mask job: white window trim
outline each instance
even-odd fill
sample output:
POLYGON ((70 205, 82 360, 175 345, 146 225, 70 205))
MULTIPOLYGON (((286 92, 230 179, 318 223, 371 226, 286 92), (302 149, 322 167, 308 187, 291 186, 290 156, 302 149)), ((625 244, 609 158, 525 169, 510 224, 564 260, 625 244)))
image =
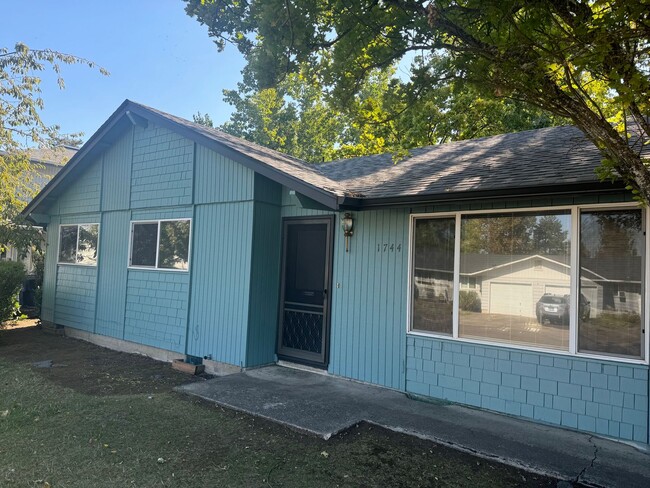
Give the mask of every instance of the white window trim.
POLYGON ((408 336, 432 338, 456 342, 565 356, 576 358, 600 360, 631 364, 650 364, 650 312, 650 252, 650 212, 633 202, 521 208, 509 208, 431 213, 410 213, 408 244, 408 262, 406 330, 408 336), (570 230, 571 234, 570 259, 572 264, 570 272, 571 313, 569 327, 569 350, 561 350, 536 346, 503 343, 495 341, 465 338, 459 337, 459 325, 460 257, 460 233, 461 217, 468 215, 547 212, 550 211, 569 211, 571 220, 570 230), (642 359, 630 358, 601 354, 581 352, 577 350, 577 303, 579 256, 579 217, 581 211, 602 210, 642 209, 642 230, 644 234, 644 275, 642 279, 642 288, 644 308, 641 313, 642 333, 644 342, 642 346, 642 359), (413 286, 414 248, 413 244, 416 219, 431 218, 455 218, 453 308, 453 335, 411 330, 413 314, 413 286))
POLYGON ((128 269, 156 271, 163 272, 171 272, 188 273, 191 265, 192 241, 192 237, 193 227, 192 218, 170 218, 166 219, 135 220, 130 222, 129 247, 127 267, 128 269), (190 224, 190 231, 188 237, 188 252, 187 269, 165 268, 158 267, 158 262, 160 246, 160 242, 161 222, 178 222, 180 221, 188 221, 190 224), (133 236, 134 224, 157 224, 156 254, 155 259, 155 265, 153 266, 132 265, 133 236))
POLYGON ((96 267, 98 266, 99 258, 100 237, 101 229, 101 224, 97 222, 89 222, 91 223, 69 224, 59 224, 58 233, 57 247, 56 251, 57 261, 57 265, 66 266, 96 267), (60 259, 61 236, 61 231, 63 227, 70 227, 77 226, 77 231, 76 252, 78 252, 79 244, 79 227, 84 226, 90 226, 95 224, 98 228, 97 243, 97 258, 95 264, 73 263, 62 262, 58 259, 60 259))

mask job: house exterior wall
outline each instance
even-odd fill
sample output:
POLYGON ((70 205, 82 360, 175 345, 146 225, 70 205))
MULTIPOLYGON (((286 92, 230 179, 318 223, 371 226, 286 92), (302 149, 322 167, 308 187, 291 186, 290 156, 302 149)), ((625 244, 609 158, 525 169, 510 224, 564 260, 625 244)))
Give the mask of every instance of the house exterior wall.
MULTIPOLYGON (((620 202, 624 196, 611 195, 601 197, 548 199, 507 202, 486 202, 463 205, 442 205, 416 208, 354 212, 354 234, 350 241, 350 252, 346 254, 343 234, 336 225, 333 274, 331 341, 329 372, 336 375, 409 392, 416 395, 452 401, 529 419, 642 443, 648 443, 648 366, 570 356, 548 352, 534 352, 496 344, 486 345, 427 337, 407 332, 409 214, 458 211, 620 202), (401 243, 401 253, 396 250, 401 243)), ((298 208, 286 188, 283 193, 282 216, 320 215, 327 212, 298 208)), ((547 278, 565 279, 560 269, 541 271, 547 278)), ((484 281, 481 288, 489 287, 489 281, 484 281)))
POLYGON ((409 336, 407 340, 407 391, 419 395, 438 398, 548 423, 643 443, 648 443, 648 367, 644 365, 632 365, 543 353, 521 351, 495 346, 476 345, 430 338, 409 336))
MULTIPOLYGON (((337 215, 334 227, 334 247, 332 277, 331 330, 329 363, 328 371, 333 374, 365 382, 402 390, 405 386, 405 329, 407 278, 408 210, 389 210, 358 212, 354 214, 354 235, 350 240, 350 252, 345 252, 345 239, 338 225, 341 215, 337 215)), ((333 212, 301 208, 290 194, 288 188, 283 188, 281 217, 329 215, 333 212)))
POLYGON ((192 203, 192 189, 194 145, 191 141, 165 128, 150 125, 146 128, 134 125, 131 171, 131 208, 170 207, 180 205, 187 205, 192 203))
POLYGON ((253 224, 250 300, 248 313, 247 350, 248 366, 257 366, 271 363, 275 361, 277 326, 279 314, 280 284, 280 262, 282 234, 281 220, 282 186, 256 173, 255 178, 255 202, 253 212, 254 226, 253 224))
POLYGON ((190 267, 192 271, 192 302, 190 308, 188 339, 188 353, 197 356, 212 355, 213 360, 246 367, 246 326, 249 302, 251 237, 253 202, 247 201, 234 203, 201 205, 196 207, 195 214, 193 247, 190 267))
MULTIPOLYGON (((407 346, 406 391, 418 395, 452 401, 538 421, 642 443, 648 443, 648 365, 593 359, 492 345, 476 344, 407 333, 407 346)), ((629 195, 604 195, 599 197, 584 197, 502 202, 487 202, 456 206, 447 205, 414 209, 413 213, 426 213, 475 210, 611 203, 629 200, 629 195)), ((482 290, 489 289, 488 280, 481 283, 482 290)))
POLYGON ((124 327, 127 295, 125 291, 127 287, 128 273, 127 265, 128 261, 128 243, 130 232, 130 210, 125 210, 103 212, 100 227, 99 271, 95 326, 95 333, 120 339, 124 339, 124 327))
POLYGON ((147 127, 133 126, 115 140, 107 150, 75 177, 73 183, 49 206, 48 247, 45 268, 42 319, 72 328, 171 351, 196 355, 211 355, 215 360, 243 366, 247 363, 247 344, 254 200, 254 172, 167 129, 151 124, 147 127), (189 272, 128 268, 131 221, 192 218, 189 272), (58 264, 59 226, 70 223, 100 223, 97 267, 58 264))

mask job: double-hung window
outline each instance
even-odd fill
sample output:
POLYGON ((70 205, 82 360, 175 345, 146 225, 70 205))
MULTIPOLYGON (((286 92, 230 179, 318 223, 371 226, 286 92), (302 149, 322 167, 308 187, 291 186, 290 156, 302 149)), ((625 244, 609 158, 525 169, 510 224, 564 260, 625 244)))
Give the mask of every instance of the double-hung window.
POLYGON ((59 238, 58 263, 63 264, 71 264, 93 266, 97 266, 99 228, 99 224, 87 224, 61 225, 59 229, 59 238))
POLYGON ((129 264, 132 267, 171 270, 184 271, 188 270, 189 264, 190 230, 191 224, 190 219, 180 219, 176 220, 163 220, 132 222, 129 264))
POLYGON ((412 216, 412 233, 410 283, 410 332, 468 340, 580 354, 616 357, 637 360, 645 358, 644 286, 646 245, 644 214, 641 208, 626 206, 606 208, 597 206, 527 211, 479 212, 412 216))

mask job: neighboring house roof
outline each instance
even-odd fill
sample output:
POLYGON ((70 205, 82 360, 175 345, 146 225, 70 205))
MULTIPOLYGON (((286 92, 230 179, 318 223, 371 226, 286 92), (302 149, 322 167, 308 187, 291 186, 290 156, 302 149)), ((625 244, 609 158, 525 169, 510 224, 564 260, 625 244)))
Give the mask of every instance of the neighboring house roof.
MULTIPOLYGON (((35 170, 32 179, 30 183, 33 188, 40 190, 57 174, 70 158, 76 154, 78 148, 66 145, 62 145, 52 148, 31 148, 26 151, 30 163, 34 164, 35 170)), ((6 152, 0 150, 0 155, 7 154, 6 152)))
MULTIPOLYGON (((471 253, 462 253, 461 257, 460 274, 464 276, 480 276, 492 271, 502 270, 507 273, 508 267, 528 261, 539 259, 541 264, 553 264, 562 268, 569 269, 570 257, 564 254, 556 255, 519 255, 471 253)), ((640 283, 641 275, 641 256, 602 256, 595 258, 581 258, 581 268, 584 273, 584 277, 596 282, 613 282, 640 283)), ((418 252, 415 259, 415 268, 424 271, 447 273, 453 273, 453 254, 437 251, 433 249, 428 252, 418 252)))
POLYGON ((28 150, 28 155, 31 161, 35 163, 50 164, 59 166, 63 166, 78 152, 79 148, 67 145, 63 145, 52 148, 36 148, 28 150))
POLYGON ((622 190, 623 184, 600 183, 594 172, 601 162, 601 154, 576 127, 568 126, 548 128, 413 149, 408 157, 394 164, 391 154, 361 157, 318 165, 313 165, 287 155, 149 107, 127 100, 120 106, 59 173, 26 208, 24 213, 29 214, 58 195, 70 182, 68 175, 83 170, 85 161, 90 161, 115 140, 124 129, 132 124, 145 125, 150 122, 174 131, 198 143, 215 150, 265 176, 302 194, 331 209, 361 209, 376 206, 499 197, 529 196, 533 194, 575 194, 582 191, 622 190))

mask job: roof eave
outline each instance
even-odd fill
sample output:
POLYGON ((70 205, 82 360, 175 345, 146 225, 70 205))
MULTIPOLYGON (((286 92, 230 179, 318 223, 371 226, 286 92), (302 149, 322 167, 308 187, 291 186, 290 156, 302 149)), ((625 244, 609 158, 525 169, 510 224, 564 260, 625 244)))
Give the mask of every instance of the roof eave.
POLYGON ((125 113, 126 109, 131 102, 126 99, 118 108, 76 153, 70 159, 62 168, 41 190, 23 210, 20 215, 28 218, 46 199, 49 195, 72 170, 89 154, 100 145, 102 140, 117 124, 125 113))
POLYGON ((451 192, 417 195, 404 195, 384 197, 353 198, 347 197, 341 199, 338 206, 343 210, 365 210, 389 207, 408 207, 416 205, 463 203, 475 201, 500 199, 509 201, 524 198, 537 197, 535 198, 569 196, 610 193, 618 193, 625 190, 624 182, 605 183, 607 182, 590 182, 576 183, 548 186, 539 186, 492 190, 484 190, 457 192, 451 192))

